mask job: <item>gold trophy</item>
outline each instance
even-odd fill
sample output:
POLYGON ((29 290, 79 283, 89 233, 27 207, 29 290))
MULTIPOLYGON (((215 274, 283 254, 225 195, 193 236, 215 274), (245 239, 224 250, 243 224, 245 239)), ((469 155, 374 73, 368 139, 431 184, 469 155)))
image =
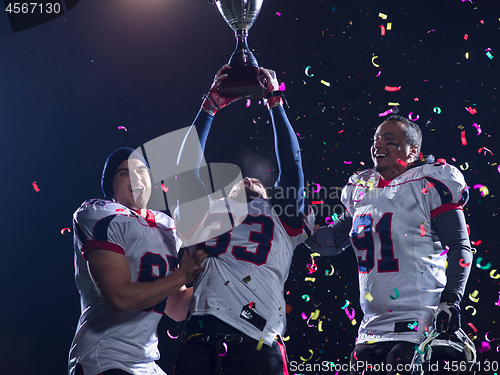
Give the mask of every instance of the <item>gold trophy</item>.
POLYGON ((226 22, 234 32, 237 42, 236 48, 231 57, 228 64, 232 68, 228 72, 228 76, 222 83, 219 89, 220 93, 225 96, 237 96, 242 95, 254 98, 262 98, 263 94, 263 90, 259 83, 258 76, 259 67, 256 58, 250 50, 247 43, 248 31, 252 26, 256 19, 262 6, 263 0, 215 0, 216 4, 219 10, 226 22))

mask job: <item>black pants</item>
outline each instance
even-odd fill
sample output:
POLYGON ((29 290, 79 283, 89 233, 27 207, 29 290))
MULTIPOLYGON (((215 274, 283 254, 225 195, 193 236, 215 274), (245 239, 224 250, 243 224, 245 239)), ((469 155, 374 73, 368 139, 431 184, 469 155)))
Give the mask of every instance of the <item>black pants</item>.
POLYGON ((398 341, 391 341, 387 342, 380 342, 372 344, 357 344, 351 354, 350 360, 351 362, 351 375, 355 375, 362 374, 366 368, 365 374, 381 374, 394 375, 398 373, 401 375, 411 375, 411 363, 415 349, 416 344, 410 342, 398 341))
POLYGON ((260 350, 257 350, 258 341, 244 335, 211 335, 203 334, 191 338, 185 343, 181 347, 174 366, 174 375, 288 375, 286 356, 283 344, 274 341, 272 347, 263 344, 260 350))

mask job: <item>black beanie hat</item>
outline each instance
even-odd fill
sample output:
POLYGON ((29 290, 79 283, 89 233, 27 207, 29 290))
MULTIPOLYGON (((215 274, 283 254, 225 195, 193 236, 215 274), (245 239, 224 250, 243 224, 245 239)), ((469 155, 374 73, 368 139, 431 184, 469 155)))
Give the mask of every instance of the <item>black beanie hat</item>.
POLYGON ((108 199, 112 199, 114 194, 113 187, 113 181, 117 170, 121 163, 130 158, 137 159, 143 162, 147 166, 149 171, 149 165, 140 153, 131 148, 126 147, 120 148, 114 151, 109 155, 107 159, 102 173, 101 184, 102 189, 104 196, 108 199))

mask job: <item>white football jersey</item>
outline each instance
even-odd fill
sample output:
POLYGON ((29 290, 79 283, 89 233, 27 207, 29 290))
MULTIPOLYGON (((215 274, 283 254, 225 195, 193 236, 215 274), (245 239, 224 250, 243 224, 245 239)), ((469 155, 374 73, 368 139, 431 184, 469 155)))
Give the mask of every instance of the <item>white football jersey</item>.
POLYGON ((136 374, 165 374, 154 361, 159 359, 157 327, 165 308, 166 300, 148 309, 115 315, 106 307, 95 287, 88 270, 85 254, 90 250, 96 248, 117 252, 125 256, 130 267, 131 281, 153 281, 174 272, 178 264, 177 252, 181 244, 175 232, 173 219, 162 213, 148 210, 146 219, 124 205, 107 200, 95 199, 84 202, 74 215, 75 251, 75 278, 81 301, 81 314, 69 355, 69 373, 74 375, 76 364, 82 365, 85 375, 94 375, 109 369, 120 369, 136 374))
POLYGON ((390 181, 381 181, 378 173, 371 169, 352 176, 342 192, 342 202, 353 218, 353 225, 350 232, 351 242, 357 256, 360 291, 360 303, 364 316, 359 328, 357 343, 398 340, 419 343, 432 325, 433 313, 440 301, 440 295, 446 283, 446 256, 437 236, 431 226, 431 218, 444 211, 461 207, 467 202, 468 192, 463 176, 457 168, 447 164, 435 163, 412 168, 390 181))
MULTIPOLYGON (((194 283, 194 296, 191 302, 189 317, 193 319, 198 315, 212 315, 216 317, 256 340, 263 339, 265 344, 271 345, 276 335, 283 335, 286 324, 286 306, 284 298, 284 284, 288 276, 290 266, 295 248, 306 239, 306 231, 310 231, 314 225, 314 217, 312 213, 304 217, 304 224, 302 229, 292 229, 282 222, 268 200, 260 198, 244 204, 248 207, 248 214, 240 217, 233 215, 234 228, 227 232, 227 228, 221 228, 228 220, 228 209, 223 199, 211 201, 209 212, 204 218, 196 230, 195 238, 213 238, 205 242, 208 251, 215 255, 206 259, 206 269, 194 283)), ((243 204, 232 201, 229 205, 233 212, 247 213, 247 209, 234 210, 234 205, 243 204)))

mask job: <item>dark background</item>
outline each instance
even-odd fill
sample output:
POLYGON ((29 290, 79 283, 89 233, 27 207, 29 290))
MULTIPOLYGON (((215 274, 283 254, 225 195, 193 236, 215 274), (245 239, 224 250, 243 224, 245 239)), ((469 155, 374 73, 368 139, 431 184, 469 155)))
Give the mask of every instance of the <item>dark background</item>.
MULTIPOLYGON (((40 26, 13 34, 4 11, 0 16, 0 147, 2 159, 2 192, 0 284, 0 374, 66 374, 68 351, 79 315, 79 300, 73 278, 72 233, 61 234, 61 229, 71 226, 72 214, 85 199, 101 196, 100 176, 106 156, 120 146, 136 147, 163 134, 189 125, 199 109, 201 94, 207 91, 217 70, 227 61, 235 45, 233 35, 216 8, 205 0, 84 0, 66 14, 40 26), (34 180, 41 191, 33 190, 34 180)), ((497 250, 499 170, 498 94, 500 50, 500 5, 495 1, 400 1, 266 0, 248 39, 260 65, 276 70, 280 80, 285 82, 291 123, 300 136, 306 180, 331 191, 343 186, 352 173, 371 164, 369 150, 375 128, 382 120, 378 114, 391 108, 390 101, 399 103, 399 114, 416 116, 424 134, 423 151, 461 167, 472 192, 465 211, 478 257, 482 257, 483 270, 474 264, 462 305, 464 328, 478 347, 493 339, 479 354, 479 360, 499 360, 499 281, 490 277, 490 271, 500 267, 497 250), (490 194, 482 197, 475 185, 486 185, 490 194), (385 92, 384 86, 402 86, 399 92, 385 92), (381 36, 381 26, 390 22, 393 28, 381 36), (479 302, 470 301, 469 294, 478 290, 479 302), (463 129, 468 143, 464 146, 460 140, 463 129), (480 124, 482 133, 478 135, 473 123, 480 124), (493 154, 477 150, 486 146, 493 154), (472 115, 465 107, 478 111, 472 115), (492 59, 485 54, 489 47, 492 59)), ((362 316, 358 302, 356 262, 351 249, 334 258, 315 258, 319 271, 308 276, 309 252, 302 246, 297 249, 286 289, 289 306, 287 351, 291 361, 347 363, 362 316), (357 324, 353 326, 342 308, 348 299, 355 310, 357 324), (307 323, 300 315, 320 310, 318 320, 307 323), (316 277, 315 282, 306 282, 304 277, 316 277), (324 276, 334 266, 333 276, 324 276), (317 329, 321 319, 323 331, 317 329)), ((237 163, 246 175, 259 177, 271 185, 276 177, 272 131, 266 109, 254 101, 247 109, 242 101, 218 113, 208 140, 207 161, 237 163)), ((183 326, 164 318, 159 329, 162 368, 170 374, 179 343, 166 335, 167 328, 176 337, 183 326)), ((328 207, 341 203, 333 196, 308 195, 310 200, 325 200, 324 212, 316 221, 323 226, 328 207)))

